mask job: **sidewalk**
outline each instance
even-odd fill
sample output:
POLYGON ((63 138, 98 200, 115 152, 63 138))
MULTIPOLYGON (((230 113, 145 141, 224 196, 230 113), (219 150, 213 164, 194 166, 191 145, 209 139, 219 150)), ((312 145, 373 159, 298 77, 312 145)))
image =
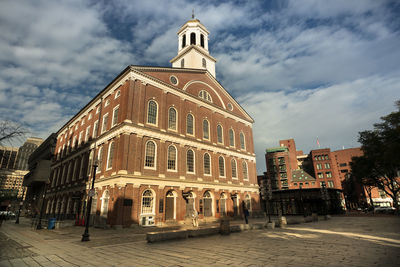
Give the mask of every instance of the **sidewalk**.
MULTIPOLYGON (((327 221, 290 225, 286 228, 253 230, 227 236, 215 235, 204 238, 191 238, 184 240, 163 242, 150 244, 145 241, 145 231, 155 231, 154 227, 138 229, 129 228, 114 230, 90 229, 90 242, 80 242, 84 227, 72 227, 56 230, 31 230, 29 221, 21 221, 21 225, 15 225, 14 221, 6 221, 0 229, 0 266, 162 266, 289 266, 370 266, 391 266, 390 263, 400 262, 400 236, 399 232, 400 218, 392 216, 387 218, 377 217, 365 217, 359 218, 353 217, 335 217, 327 221)), ((250 219, 250 224, 265 221, 264 219, 250 219)), ((233 221, 232 224, 243 224, 243 221, 233 221)))

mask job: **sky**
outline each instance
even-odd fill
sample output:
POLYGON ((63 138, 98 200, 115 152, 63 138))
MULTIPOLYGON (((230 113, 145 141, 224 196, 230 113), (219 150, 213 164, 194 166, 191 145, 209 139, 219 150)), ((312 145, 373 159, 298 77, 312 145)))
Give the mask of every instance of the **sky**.
POLYGON ((358 142, 358 132, 369 129, 385 115, 395 110, 394 102, 400 98, 400 1, 370 0, 349 1, 345 0, 325 1, 319 0, 241 1, 125 0, 101 1, 73 0, 60 1, 48 0, 2 0, 0 12, 0 120, 7 120, 22 124, 30 131, 29 135, 45 138, 63 125, 128 65, 171 66, 169 62, 177 53, 177 30, 190 18, 194 8, 196 17, 210 30, 209 53, 217 59, 216 78, 255 120, 253 131, 258 173, 265 171, 265 148, 278 146, 279 140, 295 138, 297 149, 306 152, 317 148, 317 138, 321 147, 333 150, 361 146, 358 142))

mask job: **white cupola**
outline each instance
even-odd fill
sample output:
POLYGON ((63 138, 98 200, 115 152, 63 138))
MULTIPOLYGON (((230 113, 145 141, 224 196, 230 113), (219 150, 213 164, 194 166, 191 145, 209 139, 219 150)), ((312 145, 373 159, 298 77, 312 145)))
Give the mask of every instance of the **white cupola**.
POLYGON ((177 34, 178 34, 178 55, 171 60, 172 66, 174 68, 183 68, 206 69, 215 77, 215 67, 216 59, 212 57, 209 53, 208 46, 208 38, 209 32, 205 27, 198 19, 194 19, 194 16, 192 16, 192 20, 187 21, 180 29, 177 34))

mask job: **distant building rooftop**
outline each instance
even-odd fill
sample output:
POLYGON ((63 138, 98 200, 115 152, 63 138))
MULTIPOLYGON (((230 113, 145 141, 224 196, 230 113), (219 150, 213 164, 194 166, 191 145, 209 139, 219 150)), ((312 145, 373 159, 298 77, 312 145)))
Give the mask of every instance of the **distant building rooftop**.
POLYGON ((268 153, 283 152, 287 152, 288 150, 288 148, 284 146, 280 146, 282 147, 267 148, 266 151, 268 153))

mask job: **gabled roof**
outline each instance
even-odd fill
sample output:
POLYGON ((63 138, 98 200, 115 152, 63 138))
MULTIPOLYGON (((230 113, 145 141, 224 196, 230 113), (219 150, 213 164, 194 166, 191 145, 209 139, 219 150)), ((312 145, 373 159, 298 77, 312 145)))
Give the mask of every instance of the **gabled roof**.
MULTIPOLYGON (((181 92, 185 92, 182 90, 185 84, 179 84, 179 87, 171 85, 167 80, 161 78, 162 75, 158 75, 158 73, 164 73, 166 72, 177 75, 182 75, 189 74, 201 77, 206 79, 209 83, 208 85, 216 89, 222 94, 230 100, 238 109, 242 114, 243 119, 254 124, 254 120, 243 108, 230 94, 219 82, 214 76, 210 74, 207 70, 203 69, 176 68, 168 67, 163 67, 141 66, 131 65, 130 68, 139 74, 144 75, 153 80, 157 82, 180 91, 181 92)), ((223 111, 237 115, 227 109, 223 109, 223 111)), ((216 106, 211 103, 206 103, 212 105, 220 109, 222 108, 216 106)))

